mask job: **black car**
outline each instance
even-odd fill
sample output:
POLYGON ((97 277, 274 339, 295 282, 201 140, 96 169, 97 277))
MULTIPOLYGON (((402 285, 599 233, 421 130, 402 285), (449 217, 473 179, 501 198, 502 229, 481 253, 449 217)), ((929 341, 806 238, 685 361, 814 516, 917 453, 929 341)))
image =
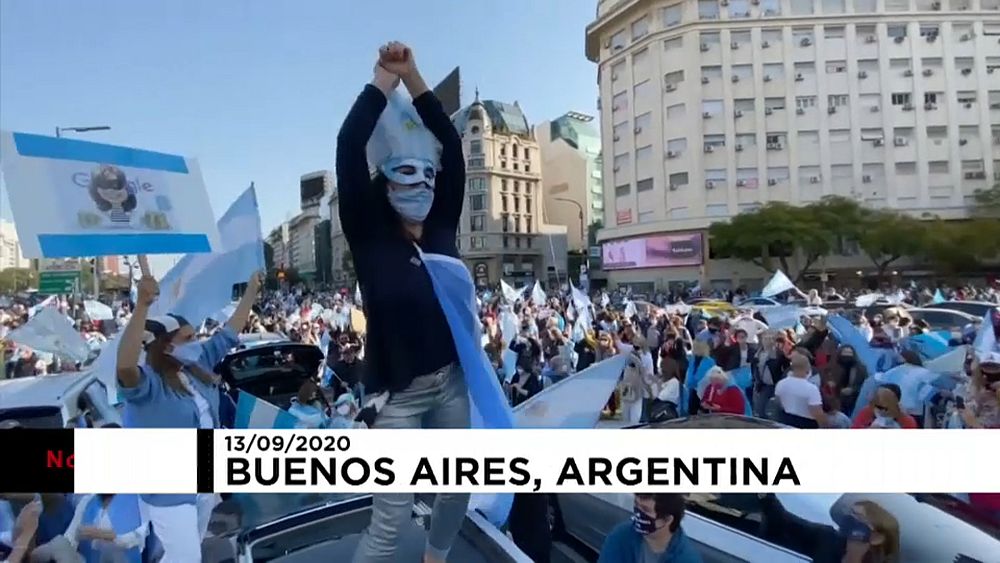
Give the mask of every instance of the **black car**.
MULTIPOLYGON (((996 522, 976 513, 969 505, 950 494, 919 494, 700 493, 688 495, 688 510, 682 525, 706 562, 752 561, 773 562, 796 561, 841 562, 843 546, 830 514, 833 503, 869 500, 877 503, 896 518, 900 527, 900 562, 913 563, 963 562, 968 563, 1000 563, 1000 529, 996 522)), ((606 536, 612 528, 630 517, 633 505, 632 495, 624 493, 580 494, 556 494, 552 500, 555 537, 569 536, 595 553, 600 551, 606 536)), ((730 415, 706 415, 636 426, 632 429, 788 428, 773 421, 730 415)))
POLYGON ((325 357, 318 346, 282 340, 259 339, 242 343, 229 353, 216 368, 228 388, 231 397, 236 401, 239 389, 248 393, 286 410, 303 383, 310 379, 316 380, 325 357))

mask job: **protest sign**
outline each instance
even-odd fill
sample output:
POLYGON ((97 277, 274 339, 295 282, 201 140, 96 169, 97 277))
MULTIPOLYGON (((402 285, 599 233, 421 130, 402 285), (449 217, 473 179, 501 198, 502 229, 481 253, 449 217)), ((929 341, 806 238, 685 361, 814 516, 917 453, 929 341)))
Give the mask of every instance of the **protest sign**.
POLYGON ((2 168, 23 255, 28 258, 212 252, 218 242, 218 233, 198 164, 194 159, 119 146, 5 131, 0 133, 0 152, 3 156, 2 168))

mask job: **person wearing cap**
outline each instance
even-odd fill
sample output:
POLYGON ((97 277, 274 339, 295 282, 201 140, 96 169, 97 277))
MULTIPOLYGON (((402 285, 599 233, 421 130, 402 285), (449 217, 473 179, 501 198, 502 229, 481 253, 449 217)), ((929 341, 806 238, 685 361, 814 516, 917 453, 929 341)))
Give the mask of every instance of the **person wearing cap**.
MULTIPOLYGON (((251 276, 245 293, 225 326, 204 342, 195 342, 195 328, 179 314, 149 318, 149 310, 159 293, 158 283, 145 271, 137 287, 137 302, 132 316, 121 335, 116 360, 116 373, 119 390, 126 406, 125 419, 127 428, 218 428, 220 424, 220 395, 217 377, 212 370, 238 342, 238 334, 246 324, 261 285, 260 272, 251 276)), ((205 535, 215 495, 191 495, 141 495, 141 507, 161 542, 165 553, 161 563, 188 563, 201 561, 201 538, 205 535)))

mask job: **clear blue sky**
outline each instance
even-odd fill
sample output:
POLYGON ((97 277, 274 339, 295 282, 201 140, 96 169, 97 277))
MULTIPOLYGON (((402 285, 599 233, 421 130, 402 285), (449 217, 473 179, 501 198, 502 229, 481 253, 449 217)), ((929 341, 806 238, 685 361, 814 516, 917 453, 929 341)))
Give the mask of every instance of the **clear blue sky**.
MULTIPOLYGON (((463 103, 471 102, 477 85, 483 97, 520 103, 532 123, 556 117, 569 110, 596 113, 596 67, 584 57, 584 28, 595 16, 594 0, 356 0, 87 0, 1 0, 0 5, 0 129, 53 134, 55 126, 110 125, 112 131, 81 134, 80 138, 198 157, 216 217, 251 181, 256 182, 265 232, 298 211, 298 176, 318 169, 332 169, 336 130, 363 84, 369 80, 378 46, 391 39, 409 43, 429 84, 435 84, 456 65, 462 68, 463 103)), ((9 205, 3 195, 3 215, 9 218, 9 205)))

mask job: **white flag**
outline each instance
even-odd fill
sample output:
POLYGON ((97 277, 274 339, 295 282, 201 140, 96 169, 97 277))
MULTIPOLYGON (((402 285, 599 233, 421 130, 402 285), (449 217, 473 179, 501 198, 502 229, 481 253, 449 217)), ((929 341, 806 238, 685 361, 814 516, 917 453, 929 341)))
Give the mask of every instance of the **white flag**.
POLYGON ((797 288, 788 277, 779 268, 775 273, 771 279, 761 292, 761 297, 771 297, 792 289, 797 288))
POLYGON ((508 284, 505 281, 501 280, 501 288, 504 299, 513 304, 520 300, 520 292, 516 290, 508 284))
POLYGON ((543 305, 546 301, 546 294, 542 289, 539 282, 536 280, 533 287, 531 296, 536 306, 543 305))
POLYGON ((49 353, 79 362, 86 361, 90 353, 90 347, 80 334, 62 313, 52 307, 44 307, 26 323, 22 326, 8 333, 7 339, 36 351, 49 353))

